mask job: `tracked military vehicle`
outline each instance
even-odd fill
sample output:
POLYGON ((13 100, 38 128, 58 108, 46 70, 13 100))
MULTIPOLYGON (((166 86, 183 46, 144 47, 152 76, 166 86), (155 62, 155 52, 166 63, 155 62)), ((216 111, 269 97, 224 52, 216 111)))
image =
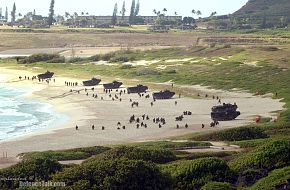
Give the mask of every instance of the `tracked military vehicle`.
POLYGON ((148 91, 148 87, 146 86, 140 85, 139 85, 132 87, 128 87, 127 90, 128 94, 133 93, 142 93, 146 92, 147 89, 148 91))
POLYGON ((101 79, 92 78, 91 80, 83 81, 83 85, 86 86, 93 86, 98 85, 101 81, 101 79))
POLYGON ((38 79, 47 79, 52 78, 52 77, 54 74, 54 72, 46 71, 48 72, 46 72, 42 74, 37 75, 38 79))
POLYGON ((162 91, 154 93, 153 94, 153 98, 156 99, 171 99, 175 94, 175 92, 172 92, 168 90, 164 90, 166 91, 162 91))
POLYGON ((212 120, 217 121, 228 121, 236 119, 240 114, 239 110, 238 112, 237 110, 238 106, 235 104, 225 104, 225 103, 222 105, 212 107, 212 109, 211 116, 212 120))
POLYGON ((124 83, 116 81, 115 81, 111 82, 113 83, 103 84, 104 89, 116 89, 120 88, 120 86, 124 83))

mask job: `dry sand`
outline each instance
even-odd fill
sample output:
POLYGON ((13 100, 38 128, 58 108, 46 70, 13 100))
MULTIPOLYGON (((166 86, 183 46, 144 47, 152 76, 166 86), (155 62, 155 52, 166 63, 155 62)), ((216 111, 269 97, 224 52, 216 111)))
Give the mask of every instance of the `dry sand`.
MULTIPOLYGON (((25 71, 12 70, 1 68, 1 74, 5 74, 7 77, 5 84, 18 87, 33 87, 33 91, 25 98, 37 99, 48 103, 54 106, 55 111, 67 115, 70 119, 65 124, 52 128, 7 141, 0 142, 0 152, 6 152, 13 162, 18 154, 23 152, 65 149, 89 146, 117 144, 154 140, 160 140, 175 136, 196 132, 211 130, 218 130, 229 128, 242 126, 253 122, 254 118, 258 115, 266 117, 275 117, 274 111, 282 110, 284 104, 278 100, 274 100, 268 97, 257 97, 245 92, 227 92, 219 90, 208 89, 200 86, 182 86, 181 88, 192 90, 202 93, 215 94, 222 98, 222 102, 231 103, 236 102, 242 115, 233 121, 220 122, 220 126, 213 128, 207 127, 211 120, 210 115, 211 107, 217 104, 217 100, 213 100, 211 97, 207 98, 195 99, 185 97, 168 100, 156 101, 151 108, 152 99, 141 98, 135 94, 129 94, 122 95, 122 103, 118 100, 113 101, 105 94, 100 86, 93 92, 88 90, 89 96, 83 91, 80 94, 76 93, 69 93, 70 89, 79 90, 83 90, 83 86, 75 87, 65 87, 64 81, 72 81, 80 83, 83 80, 70 78, 56 77, 56 82, 48 85, 37 81, 18 81, 18 76, 23 75, 31 76, 36 74, 25 71), (138 117, 144 114, 149 115, 151 121, 146 121, 148 128, 144 128, 136 129, 136 124, 128 124, 129 117, 133 114, 138 117), (152 122, 153 117, 164 117, 167 122, 165 126, 160 129, 157 125, 152 122), (183 111, 190 111, 194 114, 191 116, 186 116, 182 122, 176 122, 175 117, 182 115, 183 111), (139 102, 139 108, 131 108, 130 99, 139 102), (126 130, 117 130, 117 122, 121 122, 121 124, 126 126, 126 130), (200 128, 202 123, 207 124, 204 129, 200 128), (97 99, 92 97, 93 93, 98 95, 97 99), (90 129, 92 124, 97 128, 94 130, 90 129), (75 130, 75 125, 79 125, 79 131, 75 130), (186 123, 190 125, 187 130, 184 126, 186 123), (105 126, 105 130, 101 131, 101 126, 105 126), (182 128, 176 129, 178 123, 182 128), (105 98, 102 101, 100 97, 105 98)), ((6 165, 1 165, 4 161, 0 159, 0 167, 8 166, 5 160, 6 165)))

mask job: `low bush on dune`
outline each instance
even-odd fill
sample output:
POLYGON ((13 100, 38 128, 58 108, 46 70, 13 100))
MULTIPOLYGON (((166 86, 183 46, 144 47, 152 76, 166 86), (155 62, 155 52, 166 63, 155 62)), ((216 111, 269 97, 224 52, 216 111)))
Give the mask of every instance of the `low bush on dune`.
POLYGON ((230 177, 231 173, 230 169, 226 162, 226 161, 216 158, 204 158, 200 159, 187 161, 177 161, 177 162, 161 166, 163 171, 170 174, 174 180, 173 189, 180 189, 185 190, 198 189, 207 183, 211 181, 219 181, 217 182, 231 181, 230 177))
POLYGON ((59 63, 63 63, 64 57, 59 55, 60 54, 33 54, 35 55, 31 55, 31 56, 20 59, 19 58, 19 63, 26 64, 34 63, 39 62, 44 62, 59 63))
POLYGON ((96 147, 79 148, 66 150, 53 151, 35 152, 28 153, 22 154, 19 155, 25 160, 35 158, 48 158, 53 159, 58 161, 69 160, 76 160, 85 159, 90 157, 104 152, 111 149, 111 148, 99 146, 94 146, 96 147))
POLYGON ((96 62, 101 60, 101 56, 99 55, 95 55, 90 57, 89 56, 88 60, 96 62))
POLYGON ((234 170, 238 171, 242 171, 251 168, 259 168, 271 170, 276 168, 280 168, 286 166, 290 163, 290 141, 282 140, 280 141, 273 141, 265 144, 265 145, 258 148, 248 153, 242 155, 238 158, 232 161, 230 165, 234 170))
POLYGON ((182 142, 164 141, 154 141, 150 142, 145 142, 137 144, 134 144, 134 147, 146 148, 150 148, 157 149, 155 148, 164 149, 181 149, 185 147, 204 147, 211 146, 213 145, 209 142, 205 142, 189 141, 182 142))
POLYGON ((159 75, 161 74, 157 71, 153 69, 147 69, 149 68, 145 69, 147 68, 143 69, 139 69, 137 72, 136 70, 136 76, 140 76, 153 75, 159 75))
POLYGON ((234 152, 194 152, 196 153, 191 153, 187 155, 185 159, 190 160, 192 160, 200 158, 207 158, 211 157, 222 158, 228 158, 238 153, 234 152))
POLYGON ((104 160, 115 159, 124 158, 132 160, 138 160, 149 161, 160 164, 169 162, 173 161, 177 159, 173 152, 169 150, 155 148, 157 149, 149 148, 144 148, 128 147, 122 146, 124 147, 120 147, 112 149, 101 154, 93 158, 86 160, 89 162, 95 160, 104 160))
POLYGON ((267 138, 268 136, 264 133, 262 129, 251 127, 244 127, 240 128, 236 128, 219 131, 193 137, 192 140, 209 141, 236 141, 247 140, 256 139, 267 138))
POLYGON ((76 57, 72 57, 74 58, 70 58, 68 61, 68 63, 78 63, 86 61, 86 58, 76 57))
MULTIPOLYGON (((9 168, 1 170, 0 173, 0 177, 1 179, 10 178, 23 179, 23 181, 35 182, 48 181, 52 179, 50 176, 58 171, 62 170, 62 166, 57 161, 47 158, 37 158, 35 159, 29 159, 21 162, 9 168)), ((15 189, 19 187, 19 180, 0 180, 0 189, 15 189)))
POLYGON ((130 190, 146 190, 150 189, 159 190, 163 190, 170 189, 171 184, 171 180, 169 176, 162 173, 156 165, 150 162, 143 161, 139 160, 117 159, 109 160, 101 160, 89 162, 86 162, 77 167, 67 168, 62 172, 55 174, 53 178, 54 181, 62 181, 66 183, 66 189, 107 189, 130 190))
POLYGON ((242 155, 236 159, 230 162, 230 166, 234 171, 238 173, 238 183, 242 185, 249 186, 253 184, 258 180, 266 176, 271 170, 287 166, 290 164, 290 141, 280 140, 282 141, 272 141, 248 153, 242 155))
POLYGON ((274 170, 272 172, 271 171, 267 177, 261 179, 250 188, 250 190, 259 190, 263 189, 263 190, 282 189, 290 189, 290 166, 280 169, 274 170))
POLYGON ((201 190, 235 190, 236 188, 231 185, 232 184, 221 182, 210 182, 208 183, 201 188, 201 190))

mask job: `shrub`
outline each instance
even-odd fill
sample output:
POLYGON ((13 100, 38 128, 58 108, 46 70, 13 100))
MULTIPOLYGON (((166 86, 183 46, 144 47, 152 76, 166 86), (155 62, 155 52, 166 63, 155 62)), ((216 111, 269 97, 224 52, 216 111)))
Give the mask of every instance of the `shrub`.
POLYGON ((34 152, 22 154, 19 156, 22 156, 24 160, 26 159, 47 158, 53 159, 58 161, 69 160, 76 160, 85 159, 90 157, 104 152, 110 149, 111 148, 99 146, 94 146, 96 147, 79 148, 66 150, 52 151, 38 152, 34 152))
POLYGON ((153 75, 159 75, 161 74, 157 71, 152 69, 141 69, 137 71, 136 74, 138 76, 153 75))
POLYGON ((193 140, 210 141, 210 140, 215 141, 234 141, 249 140, 254 139, 267 138, 268 136, 264 133, 262 129, 251 127, 242 127, 240 128, 236 128, 224 130, 207 134, 194 137, 193 140))
POLYGON ((180 161, 162 166, 164 172, 168 172, 174 179, 174 189, 181 189, 186 190, 193 189, 197 189, 204 185, 208 182, 213 181, 225 181, 229 180, 229 174, 231 173, 229 167, 225 161, 217 158, 204 158, 190 161, 180 161))
POLYGON ((86 59, 78 57, 74 57, 72 58, 71 58, 67 61, 70 63, 76 63, 81 62, 85 60, 86 59))
POLYGON ((170 69, 172 70, 167 70, 166 73, 169 74, 176 74, 178 72, 174 69, 170 69))
POLYGON ((101 56, 101 60, 106 61, 111 61, 109 60, 115 56, 115 54, 113 53, 107 53, 109 54, 105 54, 101 56))
POLYGON ((99 55, 95 55, 88 58, 90 59, 88 60, 92 61, 96 61, 96 62, 101 60, 101 56, 99 55))
POLYGON ((19 60, 19 63, 26 64, 40 62, 46 62, 52 60, 54 60, 62 58, 60 55, 56 54, 35 54, 30 56, 19 60))
POLYGON ((256 149, 248 153, 244 154, 235 160, 232 161, 230 165, 235 171, 239 171, 240 173, 250 168, 263 169, 271 170, 276 168, 280 168, 286 166, 290 164, 290 141, 282 140, 280 141, 274 141, 267 143, 263 146, 256 149))
POLYGON ((251 168, 246 170, 241 173, 238 179, 238 184, 242 185, 243 186, 249 186, 253 185, 256 181, 266 176, 267 175, 267 171, 262 169, 251 169, 251 168))
POLYGON ((109 61, 114 63, 119 62, 124 63, 125 62, 129 62, 129 58, 125 56, 121 56, 117 57, 114 57, 110 58, 110 60, 109 61))
POLYGON ((134 67, 130 64, 125 64, 120 67, 122 69, 130 69, 134 67))
POLYGON ((66 188, 71 190, 71 187, 84 187, 87 189, 107 189, 130 190, 145 190, 150 189, 161 190, 165 190, 170 188, 170 178, 166 175, 162 173, 155 164, 139 160, 116 159, 112 160, 101 160, 83 163, 82 165, 75 167, 65 169, 65 170, 54 175, 54 181, 62 181, 66 183, 66 188))
POLYGON ((282 189, 290 189, 289 178, 290 180, 290 166, 284 168, 275 170, 271 172, 270 173, 267 177, 261 179, 250 188, 250 190, 259 190, 263 189, 263 190, 282 189))
POLYGON ((186 158, 186 159, 191 160, 201 158, 215 157, 222 158, 232 156, 232 155, 237 153, 234 152, 197 152, 193 153, 190 153, 186 158))
POLYGON ((49 63, 65 63, 65 57, 64 56, 60 56, 62 57, 54 58, 53 59, 46 61, 49 63))
MULTIPOLYGON (((32 182, 39 181, 47 181, 51 179, 51 175, 62 169, 62 166, 57 161, 46 158, 38 158, 34 159, 29 159, 21 162, 9 168, 5 169, 0 172, 0 178, 20 178, 25 180, 23 181, 28 181, 32 182)), ((1 180, 0 183, 0 189, 14 189, 18 187, 19 187, 19 181, 5 181, 1 180)))
POLYGON ((101 154, 91 159, 94 160, 98 160, 102 159, 106 160, 111 159, 124 158, 133 160, 137 160, 150 161, 156 163, 165 163, 173 161, 177 159, 173 152, 169 150, 161 149, 155 149, 149 148, 151 149, 145 148, 128 147, 122 146, 124 147, 120 147, 112 149, 101 154))
POLYGON ((201 188, 201 190, 234 190, 237 188, 234 188, 231 184, 222 182, 210 182, 208 183, 201 188))

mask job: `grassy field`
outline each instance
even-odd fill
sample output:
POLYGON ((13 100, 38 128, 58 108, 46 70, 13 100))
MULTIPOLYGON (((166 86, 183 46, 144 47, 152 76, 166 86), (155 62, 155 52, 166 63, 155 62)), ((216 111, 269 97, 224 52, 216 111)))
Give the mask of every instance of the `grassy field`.
POLYGON ((50 29, 28 29, 14 28, 0 27, 0 39, 1 41, 0 50, 30 48, 51 48, 78 47, 121 46, 125 47, 146 46, 190 46, 198 44, 206 45, 211 44, 251 45, 276 45, 290 44, 289 34, 289 30, 260 30, 212 31, 196 30, 190 31, 172 30, 167 33, 153 33, 148 31, 146 26, 133 26, 131 27, 118 27, 111 29, 73 29, 62 27, 54 27, 50 29))

